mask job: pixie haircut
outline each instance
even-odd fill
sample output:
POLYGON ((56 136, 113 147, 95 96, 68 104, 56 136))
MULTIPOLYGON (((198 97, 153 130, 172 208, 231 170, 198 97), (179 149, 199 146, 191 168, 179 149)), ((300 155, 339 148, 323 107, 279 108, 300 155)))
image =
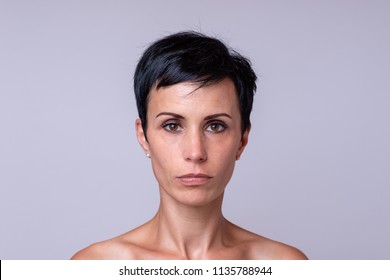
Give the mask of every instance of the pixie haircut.
POLYGON ((250 115, 252 108, 253 100, 253 96, 256 90, 256 75, 251 66, 251 62, 246 58, 242 56, 234 50, 230 50, 224 43, 217 39, 202 34, 197 32, 190 31, 173 34, 156 41, 147 48, 137 65, 134 76, 134 89, 139 117, 146 137, 147 123, 147 112, 149 97, 151 90, 184 82, 190 82, 197 83, 201 87, 216 83, 226 78, 230 78, 233 82, 235 86, 239 104, 241 116, 241 129, 243 134, 250 125, 250 115))

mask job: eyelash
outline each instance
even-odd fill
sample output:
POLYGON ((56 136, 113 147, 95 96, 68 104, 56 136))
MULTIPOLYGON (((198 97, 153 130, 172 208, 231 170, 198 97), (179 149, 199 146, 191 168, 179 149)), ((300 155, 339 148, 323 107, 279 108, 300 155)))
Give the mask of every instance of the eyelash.
POLYGON ((162 125, 163 128, 167 131, 173 133, 177 133, 181 131, 173 130, 169 129, 169 126, 174 125, 178 128, 180 127, 182 129, 180 126, 180 125, 177 121, 169 120, 165 122, 162 125))
MULTIPOLYGON (((210 129, 210 132, 219 133, 223 132, 227 127, 228 126, 224 123, 220 121, 213 121, 207 124, 207 128, 209 128, 214 125, 220 126, 218 127, 222 129, 221 130, 215 131, 211 131, 210 129)), ((208 129, 207 131, 209 131, 208 129)))
MULTIPOLYGON (((210 121, 206 126, 206 131, 208 131, 214 133, 220 133, 229 127, 223 122, 219 121, 210 121), (218 131, 209 130, 208 128, 209 128, 214 125, 220 126, 219 127, 218 131)), ((174 120, 168 120, 162 124, 162 128, 171 133, 179 133, 183 128, 181 127, 179 122, 174 120), (172 126, 174 125, 176 128, 176 130, 173 130, 168 127, 172 126)))

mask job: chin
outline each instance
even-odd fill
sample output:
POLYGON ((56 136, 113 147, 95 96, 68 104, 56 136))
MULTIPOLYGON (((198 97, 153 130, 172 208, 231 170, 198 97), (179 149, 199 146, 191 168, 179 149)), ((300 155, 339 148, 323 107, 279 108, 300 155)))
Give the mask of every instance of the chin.
POLYGON ((200 207, 208 205, 211 203, 218 203, 219 199, 222 199, 223 195, 223 191, 222 193, 217 193, 211 194, 204 191, 191 191, 191 192, 184 194, 181 195, 178 199, 181 203, 186 205, 196 207, 200 207))

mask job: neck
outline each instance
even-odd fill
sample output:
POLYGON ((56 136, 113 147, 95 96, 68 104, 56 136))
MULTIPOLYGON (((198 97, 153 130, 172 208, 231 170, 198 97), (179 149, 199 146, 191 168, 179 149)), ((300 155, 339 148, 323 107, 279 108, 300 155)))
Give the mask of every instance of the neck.
POLYGON ((207 253, 211 248, 222 244, 223 240, 223 229, 226 223, 221 211, 223 194, 213 201, 205 205, 199 206, 191 206, 182 204, 161 191, 161 197, 160 206, 156 216, 152 219, 151 223, 157 244, 164 244, 164 249, 171 251, 180 252, 181 257, 188 259, 198 259, 207 258, 207 253))

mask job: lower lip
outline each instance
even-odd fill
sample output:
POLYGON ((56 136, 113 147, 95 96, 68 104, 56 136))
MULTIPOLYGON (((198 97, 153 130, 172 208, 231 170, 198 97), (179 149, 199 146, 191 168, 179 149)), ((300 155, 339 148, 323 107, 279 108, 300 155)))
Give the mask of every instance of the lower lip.
POLYGON ((211 178, 209 177, 182 177, 177 179, 184 185, 190 186, 194 186, 203 185, 209 182, 211 178))

